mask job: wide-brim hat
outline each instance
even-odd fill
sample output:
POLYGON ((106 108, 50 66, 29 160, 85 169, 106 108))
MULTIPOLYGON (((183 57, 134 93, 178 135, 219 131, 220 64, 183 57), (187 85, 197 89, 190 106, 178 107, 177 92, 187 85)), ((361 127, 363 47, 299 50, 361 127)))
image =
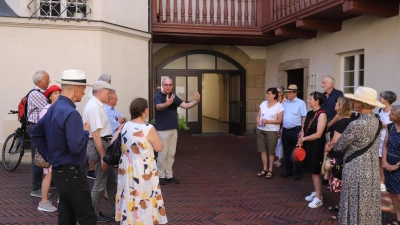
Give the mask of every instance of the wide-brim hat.
POLYGON ((382 108, 386 106, 385 105, 379 102, 377 98, 377 92, 373 88, 365 87, 358 87, 353 95, 349 93, 343 95, 347 98, 349 98, 358 101, 374 106, 382 108))
POLYGON ((283 91, 286 92, 299 92, 297 87, 298 86, 294 84, 290 84, 286 90, 283 91))
POLYGON ((297 162, 301 162, 305 159, 306 155, 306 150, 301 147, 295 147, 292 152, 291 157, 293 161, 297 162))
POLYGON ((57 83, 71 85, 82 85, 91 86, 91 85, 87 83, 86 78, 85 72, 81 70, 64 70, 62 73, 62 75, 61 80, 56 80, 57 83))
POLYGON ((321 174, 323 175, 328 171, 330 171, 331 161, 330 163, 330 158, 328 156, 324 156, 324 157, 321 168, 321 174))
POLYGON ((48 98, 50 97, 51 93, 56 92, 54 91, 59 91, 61 92, 62 90, 59 86, 55 85, 50 86, 47 90, 46 88, 46 91, 44 93, 44 95, 48 98))

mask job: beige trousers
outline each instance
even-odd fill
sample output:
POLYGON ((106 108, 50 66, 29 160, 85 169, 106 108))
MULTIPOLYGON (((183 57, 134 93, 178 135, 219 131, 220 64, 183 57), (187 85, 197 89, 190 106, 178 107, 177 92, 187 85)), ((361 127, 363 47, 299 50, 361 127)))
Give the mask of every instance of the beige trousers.
POLYGON ((162 142, 163 146, 163 147, 162 151, 158 153, 157 164, 158 174, 159 178, 166 178, 168 179, 173 177, 173 173, 172 168, 174 162, 176 150, 177 140, 177 130, 175 129, 173 130, 157 131, 158 134, 162 142))

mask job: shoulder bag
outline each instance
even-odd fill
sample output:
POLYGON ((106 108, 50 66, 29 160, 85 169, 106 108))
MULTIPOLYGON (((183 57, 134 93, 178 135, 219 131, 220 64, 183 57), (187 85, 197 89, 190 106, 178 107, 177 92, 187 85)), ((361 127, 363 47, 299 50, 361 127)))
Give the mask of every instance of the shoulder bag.
POLYGON ((369 145, 365 147, 361 150, 355 152, 346 158, 345 162, 343 164, 343 158, 339 159, 336 160, 335 165, 333 165, 331 172, 334 177, 341 180, 342 178, 342 174, 343 168, 346 163, 348 163, 355 158, 365 153, 373 144, 379 135, 382 128, 382 124, 380 120, 379 122, 378 129, 375 136, 373 140, 369 145))
POLYGON ((121 133, 119 133, 118 136, 111 145, 107 148, 107 152, 105 156, 103 157, 103 161, 109 165, 119 165, 120 158, 122 153, 121 148, 121 133))
POLYGON ((34 164, 38 167, 45 168, 49 168, 51 166, 40 154, 36 149, 34 159, 34 164))

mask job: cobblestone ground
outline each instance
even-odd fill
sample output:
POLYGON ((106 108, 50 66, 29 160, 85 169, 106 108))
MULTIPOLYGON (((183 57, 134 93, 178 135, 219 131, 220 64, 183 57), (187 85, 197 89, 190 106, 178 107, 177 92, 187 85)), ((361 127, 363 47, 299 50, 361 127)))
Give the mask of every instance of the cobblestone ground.
MULTIPOLYGON (((283 172, 283 168, 274 169, 274 175, 272 179, 259 178, 254 175, 262 168, 259 154, 256 150, 256 137, 252 135, 240 138, 226 134, 219 135, 204 135, 200 136, 180 135, 178 141, 178 145, 174 168, 174 176, 182 182, 178 185, 169 183, 161 187, 165 202, 169 224, 174 225, 211 224, 241 225, 270 224, 337 224, 337 222, 329 219, 334 214, 328 210, 328 207, 337 203, 339 194, 330 192, 324 189, 324 205, 316 209, 310 209, 304 199, 312 190, 311 174, 304 174, 302 181, 295 181, 291 178, 281 178, 279 173, 283 172)), ((9 172, 0 166, 0 224, 57 224, 57 212, 49 213, 38 211, 37 206, 40 198, 30 197, 30 165, 25 162, 13 172, 9 172)), ((382 194, 383 225, 393 218, 393 208, 387 194, 382 194)), ((102 204, 102 211, 110 216, 111 210, 105 199, 102 204)), ((51 190, 55 194, 49 199, 57 206, 57 190, 51 190)), ((93 180, 88 181, 93 185, 93 180)))

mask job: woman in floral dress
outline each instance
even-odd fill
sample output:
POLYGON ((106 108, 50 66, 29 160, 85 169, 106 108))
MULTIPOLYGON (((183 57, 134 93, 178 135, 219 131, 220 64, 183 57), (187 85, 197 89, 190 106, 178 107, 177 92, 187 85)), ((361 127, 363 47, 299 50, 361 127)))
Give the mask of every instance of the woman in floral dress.
POLYGON ((356 120, 351 122, 335 144, 333 150, 344 153, 344 160, 355 152, 361 150, 372 142, 374 143, 366 152, 344 165, 342 176, 342 186, 340 198, 339 219, 339 224, 364 225, 374 225, 381 224, 381 200, 378 150, 380 140, 379 135, 374 141, 379 125, 379 120, 372 111, 376 106, 383 107, 383 104, 377 101, 377 93, 374 89, 366 87, 359 87, 354 94, 345 94, 345 97, 352 99, 354 110, 360 113, 360 117, 356 120))
POLYGON ((130 105, 130 112, 132 120, 126 123, 121 131, 122 141, 121 147, 122 154, 118 170, 118 187, 116 197, 116 212, 115 219, 123 224, 130 225, 141 225, 166 224, 167 220, 165 207, 159 184, 158 172, 154 155, 154 151, 158 152, 162 150, 162 143, 157 134, 155 128, 151 125, 145 122, 149 110, 146 99, 140 98, 136 98, 130 105))

